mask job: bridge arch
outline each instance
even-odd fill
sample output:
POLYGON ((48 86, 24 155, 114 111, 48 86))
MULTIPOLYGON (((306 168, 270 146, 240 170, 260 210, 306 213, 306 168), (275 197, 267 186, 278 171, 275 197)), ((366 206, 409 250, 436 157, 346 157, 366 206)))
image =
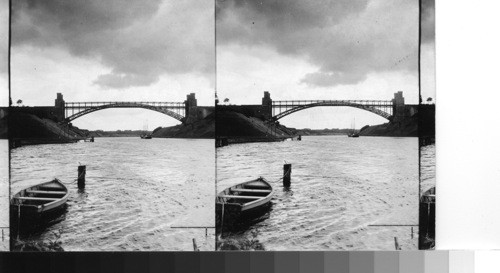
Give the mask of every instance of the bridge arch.
POLYGON ((64 122, 68 123, 78 118, 91 113, 102 110, 112 108, 140 108, 155 111, 169 116, 182 122, 185 122, 185 117, 182 115, 166 108, 166 107, 162 106, 158 106, 141 103, 125 102, 118 102, 114 103, 105 104, 97 106, 89 107, 65 118, 64 122))
MULTIPOLYGON (((276 121, 284 117, 299 111, 315 107, 336 106, 341 106, 352 107, 360 109, 371 112, 384 118, 390 121, 392 117, 391 113, 382 110, 374 106, 370 106, 359 103, 352 102, 346 101, 320 101, 318 102, 314 102, 302 105, 294 106, 288 109, 273 116, 272 119, 276 121)), ((381 108, 388 108, 384 104, 381 108)))

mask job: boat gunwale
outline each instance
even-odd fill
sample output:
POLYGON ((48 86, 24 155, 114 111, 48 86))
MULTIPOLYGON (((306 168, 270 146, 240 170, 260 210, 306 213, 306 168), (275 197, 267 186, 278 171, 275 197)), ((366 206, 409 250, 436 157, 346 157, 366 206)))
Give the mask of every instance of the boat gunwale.
POLYGON ((16 207, 27 207, 36 208, 38 213, 47 212, 51 210, 56 209, 65 203, 66 203, 69 196, 69 191, 65 185, 57 178, 54 178, 53 180, 34 185, 28 187, 21 190, 14 195, 10 201, 10 205, 16 207), (55 200, 42 204, 13 204, 15 197, 26 197, 26 191, 43 186, 47 184, 51 184, 53 183, 59 184, 65 192, 65 195, 55 200))
POLYGON ((261 202, 264 204, 270 201, 274 193, 274 190, 272 186, 265 178, 261 177, 258 178, 240 183, 237 184, 227 188, 217 194, 217 203, 222 205, 227 204, 236 205, 240 206, 242 211, 244 211, 245 207, 249 207, 259 202, 261 202), (228 194, 226 191, 230 192, 232 188, 252 182, 256 182, 257 181, 262 182, 268 185, 271 191, 267 194, 263 196, 257 196, 261 198, 248 202, 241 204, 243 203, 228 203, 219 201, 221 197, 222 198, 226 198, 227 197, 222 197, 219 195, 228 194))

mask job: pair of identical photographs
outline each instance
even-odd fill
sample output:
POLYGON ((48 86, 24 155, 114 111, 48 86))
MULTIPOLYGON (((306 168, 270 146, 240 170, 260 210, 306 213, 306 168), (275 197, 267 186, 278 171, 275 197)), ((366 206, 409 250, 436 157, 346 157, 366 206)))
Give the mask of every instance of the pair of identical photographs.
POLYGON ((10 21, 9 67, 9 74, 1 79, 10 85, 3 102, 2 123, 4 138, 2 146, 2 249, 16 251, 315 250, 410 250, 435 248, 434 42, 434 1, 339 0, 335 1, 249 1, 227 0, 207 1, 152 1, 34 1, 13 1, 2 5, 10 21))

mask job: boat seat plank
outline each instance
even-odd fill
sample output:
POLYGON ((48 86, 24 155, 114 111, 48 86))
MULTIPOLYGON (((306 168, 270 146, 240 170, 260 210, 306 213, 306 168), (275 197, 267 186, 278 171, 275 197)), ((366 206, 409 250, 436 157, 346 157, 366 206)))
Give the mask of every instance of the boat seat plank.
POLYGON ((269 186, 265 185, 245 185, 245 188, 248 189, 269 189, 269 186))
POLYGON ((51 201, 62 200, 59 198, 50 198, 42 197, 44 198, 40 197, 15 197, 15 199, 24 200, 30 200, 47 201, 51 201))
POLYGON ((64 189, 59 186, 40 186, 39 185, 38 190, 47 190, 51 191, 56 190, 62 190, 64 189))
POLYGON ((26 193, 40 194, 57 195, 64 195, 67 193, 64 191, 49 191, 33 190, 26 190, 26 193))
POLYGON ((220 195, 219 197, 225 198, 242 199, 251 199, 255 200, 263 198, 262 196, 260 197, 248 196, 232 195, 220 195))
POLYGON ((236 192, 245 192, 262 193, 268 193, 272 192, 272 190, 260 189, 243 189, 237 188, 239 189, 231 189, 231 191, 236 192))

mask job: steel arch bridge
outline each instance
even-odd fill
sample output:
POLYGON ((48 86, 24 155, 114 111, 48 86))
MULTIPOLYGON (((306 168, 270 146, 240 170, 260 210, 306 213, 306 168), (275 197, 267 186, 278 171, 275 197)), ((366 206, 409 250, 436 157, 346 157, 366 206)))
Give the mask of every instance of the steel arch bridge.
POLYGON ((184 122, 186 114, 185 106, 184 102, 67 102, 64 104, 65 110, 65 117, 64 122, 68 123, 78 118, 96 111, 112 108, 142 108, 158 112, 167 115, 180 121, 184 122))
POLYGON ((391 120, 393 116, 393 101, 377 100, 286 100, 284 101, 272 101, 272 119, 276 121, 286 116, 299 111, 314 107, 335 106, 341 106, 352 107, 368 111, 378 115, 386 119, 391 120))

